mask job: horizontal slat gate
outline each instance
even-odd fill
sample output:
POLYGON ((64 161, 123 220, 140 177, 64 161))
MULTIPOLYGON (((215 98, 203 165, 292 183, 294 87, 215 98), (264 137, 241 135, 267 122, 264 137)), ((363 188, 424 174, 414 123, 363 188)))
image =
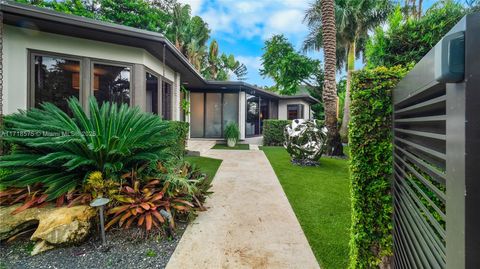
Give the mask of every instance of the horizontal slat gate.
POLYGON ((395 199, 394 209, 395 243, 394 263, 396 268, 446 268, 446 233, 445 229, 446 213, 446 196, 445 192, 446 176, 445 172, 446 162, 446 91, 444 85, 435 84, 407 97, 395 104, 394 115, 394 177, 393 192, 395 199))
POLYGON ((480 268, 480 55, 477 50, 480 46, 480 13, 465 16, 449 33, 442 47, 451 49, 450 37, 461 35, 464 43, 464 79, 449 79, 438 75, 438 66, 451 61, 458 50, 446 53, 439 44, 427 54, 397 86, 393 92, 393 107, 394 156, 392 189, 394 204, 393 228, 394 248, 393 268, 447 268, 462 269, 480 268))

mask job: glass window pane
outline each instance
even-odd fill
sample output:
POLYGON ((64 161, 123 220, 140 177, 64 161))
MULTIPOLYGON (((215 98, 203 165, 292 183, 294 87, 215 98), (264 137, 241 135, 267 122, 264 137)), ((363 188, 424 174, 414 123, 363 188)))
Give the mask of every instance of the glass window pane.
POLYGON ((104 102, 110 102, 130 104, 130 81, 131 77, 130 75, 131 71, 129 67, 115 66, 103 64, 94 64, 93 80, 94 95, 100 105, 104 102))
POLYGON ((288 120, 290 120, 299 119, 299 105, 287 105, 288 120))
POLYGON ((34 82, 35 86, 34 93, 35 98, 34 102, 34 106, 37 107, 44 102, 50 102, 54 104, 64 111, 69 111, 67 105, 66 98, 73 97, 79 98, 80 84, 80 62, 78 61, 65 59, 59 57, 41 56, 35 56, 34 62, 35 66, 34 82))
POLYGON ((233 122, 238 124, 238 107, 239 105, 238 94, 234 93, 225 93, 223 99, 223 128, 225 128, 228 123, 233 122))
POLYGON ((155 76, 147 72, 146 75, 146 111, 154 114, 158 115, 158 78, 155 76))
POLYGON ((222 133, 222 121, 221 98, 221 93, 206 93, 206 104, 205 127, 205 137, 221 137, 222 133))
POLYGON ((260 98, 260 126, 260 132, 264 133, 263 132, 263 120, 266 119, 270 119, 270 118, 269 99, 264 98, 260 98))
POLYGON ((170 83, 164 81, 163 83, 162 98, 162 118, 168 120, 172 119, 171 118, 171 114, 172 94, 172 87, 170 83))
POLYGON ((190 95, 190 108, 191 112, 190 116, 191 132, 191 137, 203 137, 204 135, 204 93, 195 93, 193 91, 190 95))
POLYGON ((247 100, 246 117, 246 135, 249 136, 258 135, 260 130, 259 121, 259 97, 247 94, 246 96, 247 100))

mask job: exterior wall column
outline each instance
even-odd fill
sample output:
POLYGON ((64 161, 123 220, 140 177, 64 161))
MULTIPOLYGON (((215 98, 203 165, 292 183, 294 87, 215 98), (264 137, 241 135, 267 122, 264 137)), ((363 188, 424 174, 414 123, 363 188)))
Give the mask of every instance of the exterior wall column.
POLYGON ((135 64, 133 68, 133 92, 132 94, 133 98, 132 102, 133 106, 137 106, 140 107, 141 111, 145 112, 146 110, 146 80, 145 69, 144 65, 140 64, 135 64))
MULTIPOLYGON (((3 117, 2 119, 3 113, 3 14, 4 13, 0 12, 0 126, 3 122, 3 117)), ((0 147, 0 153, 2 149, 0 147)))
POLYGON ((172 120, 180 121, 180 111, 181 107, 180 100, 180 74, 177 72, 175 72, 175 78, 173 82, 172 89, 172 120))
POLYGON ((244 91, 240 91, 239 94, 239 113, 238 115, 239 121, 238 121, 240 133, 240 139, 243 140, 245 139, 245 125, 246 105, 246 94, 244 91))

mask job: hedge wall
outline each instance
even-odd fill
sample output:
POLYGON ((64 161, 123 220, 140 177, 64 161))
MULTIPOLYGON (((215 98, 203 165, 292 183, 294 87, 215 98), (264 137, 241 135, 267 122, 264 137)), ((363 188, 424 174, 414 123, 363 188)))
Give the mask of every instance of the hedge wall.
POLYGON ((284 142, 284 130, 285 126, 289 124, 292 121, 288 120, 276 120, 270 119, 272 120, 264 120, 263 123, 263 145, 268 146, 282 146, 284 142))
POLYGON ((391 182, 393 170, 392 141, 393 137, 392 126, 392 90, 401 78, 406 74, 407 70, 399 66, 390 68, 380 67, 369 70, 361 70, 353 74, 351 94, 351 120, 349 126, 351 193, 352 201, 352 220, 350 250, 350 268, 373 268, 377 267, 384 268, 390 263, 392 254, 392 216, 393 210, 391 188, 391 182))
POLYGON ((182 158, 184 156, 186 148, 186 142, 189 129, 189 123, 185 122, 177 121, 169 121, 170 127, 173 133, 174 133, 174 137, 173 141, 168 141, 168 144, 170 148, 170 152, 176 157, 178 158, 182 158))

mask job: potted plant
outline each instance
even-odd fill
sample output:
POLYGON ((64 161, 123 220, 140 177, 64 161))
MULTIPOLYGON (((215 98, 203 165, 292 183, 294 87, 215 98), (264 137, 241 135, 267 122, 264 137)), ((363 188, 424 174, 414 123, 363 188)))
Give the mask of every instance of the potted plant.
POLYGON ((235 146, 239 139, 240 134, 239 129, 236 123, 231 122, 226 125, 224 132, 224 136, 227 141, 228 148, 229 147, 235 147, 235 146))

